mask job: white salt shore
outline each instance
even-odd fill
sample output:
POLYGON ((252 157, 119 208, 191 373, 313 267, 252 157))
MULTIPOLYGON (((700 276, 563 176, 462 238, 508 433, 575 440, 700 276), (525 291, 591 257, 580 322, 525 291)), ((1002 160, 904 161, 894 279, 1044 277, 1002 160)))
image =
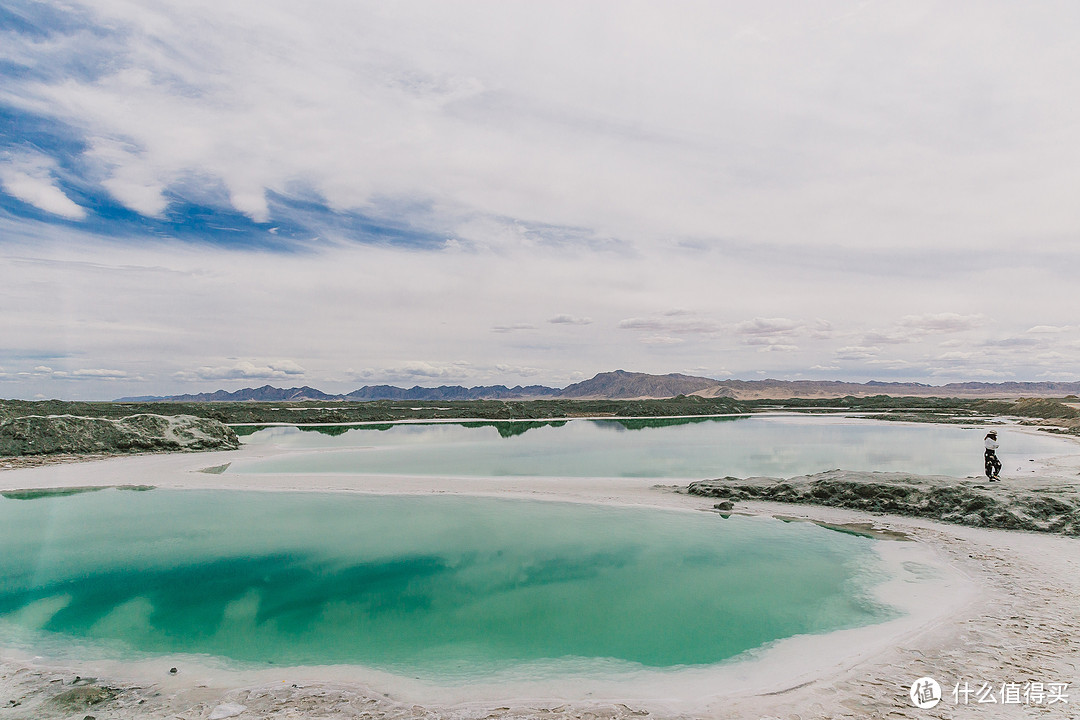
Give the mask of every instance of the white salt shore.
MULTIPOLYGON (((982 529, 819 507, 749 502, 736 505, 739 512, 833 523, 871 523, 874 529, 903 533, 916 542, 886 540, 878 546, 894 577, 878 589, 881 598, 905 612, 901 618, 874 626, 784 640, 741 661, 702 668, 589 677, 555 683, 507 678, 481 685, 442 687, 355 667, 309 667, 251 671, 225 670, 204 659, 174 656, 136 663, 94 663, 25 656, 10 650, 0 651, 0 720, 7 718, 289 718, 529 717, 660 718, 985 718, 1038 716, 1050 718, 1080 718, 1080 540, 1051 535, 982 529), (1022 703, 1000 702, 1005 683, 1067 683, 1068 703, 1031 695, 1022 703), (115 689, 112 699, 90 706, 62 705, 54 696, 85 685, 70 685, 76 676, 97 678, 93 686, 115 689), (912 681, 928 675, 941 684, 944 700, 934 709, 914 708, 908 695, 912 681), (977 702, 976 690, 990 685, 999 702, 977 702), (953 695, 954 685, 967 682, 971 696, 953 695)), ((626 478, 460 478, 341 475, 237 475, 199 472, 206 468, 281 452, 270 448, 247 446, 233 452, 140 456, 0 472, 0 490, 113 485, 152 485, 160 488, 437 494, 448 493, 709 511, 715 500, 678 494, 649 480, 626 478)), ((1055 460, 1053 474, 1076 481, 1079 457, 1055 460)))

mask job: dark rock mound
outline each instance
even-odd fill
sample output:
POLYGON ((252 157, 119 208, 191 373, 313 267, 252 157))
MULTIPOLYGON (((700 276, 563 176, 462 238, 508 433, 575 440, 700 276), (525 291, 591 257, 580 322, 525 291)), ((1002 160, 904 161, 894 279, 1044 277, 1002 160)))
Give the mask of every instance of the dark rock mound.
POLYGON ((240 443, 234 431, 217 420, 184 415, 170 416, 140 414, 118 419, 93 418, 68 415, 19 417, 0 422, 0 456, 50 455, 54 454, 125 453, 163 451, 193 451, 237 449, 240 443))
POLYGON ((117 697, 118 693, 114 688, 99 686, 90 684, 78 686, 60 693, 51 700, 54 704, 68 711, 73 711, 109 702, 117 697))
POLYGON ((890 473, 865 473, 836 470, 818 474, 787 479, 754 477, 743 479, 731 477, 691 483, 687 489, 689 494, 733 500, 750 499, 840 507, 863 511, 920 517, 971 526, 1048 532, 1080 537, 1080 497, 1073 493, 1058 493, 1047 489, 992 487, 958 479, 890 473))

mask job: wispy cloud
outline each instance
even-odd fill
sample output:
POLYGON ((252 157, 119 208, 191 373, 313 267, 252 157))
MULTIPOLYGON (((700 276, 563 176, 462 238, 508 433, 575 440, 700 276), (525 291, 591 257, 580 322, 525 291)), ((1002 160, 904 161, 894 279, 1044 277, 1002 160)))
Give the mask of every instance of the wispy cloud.
POLYGON ((527 323, 514 323, 516 324, 502 325, 497 325, 492 327, 492 332, 501 333, 510 333, 524 331, 535 330, 537 326, 527 323))
POLYGON ((877 346, 845 346, 836 350, 834 354, 836 359, 843 360, 866 360, 876 358, 883 349, 877 346))
MULTIPOLYGON (((27 371, 22 371, 14 374, 15 377, 60 380, 83 380, 87 379, 100 380, 110 380, 135 379, 127 372, 119 369, 97 368, 79 368, 70 370, 56 369, 49 366, 39 365, 27 371)), ((4 377, 13 377, 10 373, 4 377)))
MULTIPOLYGON (((74 3, 52 14, 47 63, 7 84, 0 101, 23 111, 44 114, 72 128, 89 146, 82 158, 114 199, 136 213, 159 217, 172 201, 168 190, 189 174, 220 180, 231 208, 258 223, 275 220, 269 193, 285 193, 297 179, 314 189, 331 211, 356 210, 386 198, 419 199, 445 210, 450 223, 470 217, 510 218, 537 228, 581 228, 584 236, 709 238, 718 232, 786 245, 837 243, 852 247, 874 244, 1004 244, 1021 232, 1061 233, 1071 217, 1057 208, 1068 155, 1046 150, 1072 141, 1064 119, 1078 115, 1065 86, 1072 74, 1038 50, 1070 43, 1051 11, 995 5, 995 13, 954 12, 938 22, 971 38, 993 37, 1002 15, 1041 29, 1038 46, 1019 41, 1007 58, 965 53, 965 48, 925 43, 901 10, 880 6, 835 23, 829 8, 809 3, 778 16, 728 4, 686 14, 648 5, 618 8, 620 23, 609 22, 612 8, 604 5, 487 6, 481 23, 473 15, 433 2, 420 11, 329 2, 313 3, 302 12, 285 2, 243 0, 228 4, 168 2, 137 6, 126 3, 74 3), (767 26, 766 35, 785 38, 784 51, 749 77, 740 71, 758 52, 745 29, 767 26), (986 98, 1025 97, 1027 103, 997 103, 994 112, 967 112, 950 88, 985 88, 986 98), (978 187, 978 193, 952 193, 949 213, 938 212, 941 187, 978 187), (814 170, 825 157, 838 169, 827 186, 815 184, 814 170), (1026 172, 981 154, 1007 147, 1026 172), (536 40, 509 51, 503 39, 522 33, 536 40), (868 67, 905 68, 883 83, 868 67), (791 132, 792 118, 803 118, 803 132, 791 132), (689 46, 705 53, 689 64, 689 46), (79 57, 96 59, 74 72, 79 57), (721 89, 703 97, 700 86, 721 89), (877 221, 888 210, 891 224, 877 221)), ((8 57, 27 66, 43 55, 39 34, 14 32, 7 35, 8 57)))
POLYGON ((248 361, 238 361, 230 364, 211 367, 205 366, 188 370, 182 370, 174 374, 175 379, 188 381, 223 380, 280 379, 303 378, 305 371, 301 366, 291 360, 280 360, 261 365, 248 361))
POLYGON ((356 379, 367 381, 432 380, 455 380, 471 375, 472 369, 470 363, 463 361, 449 362, 406 361, 395 366, 379 368, 367 368, 347 371, 350 376, 356 379))
POLYGON ((441 362, 417 361, 407 361, 390 366, 357 370, 350 369, 346 373, 350 380, 367 383, 379 383, 394 382, 419 383, 431 381, 459 384, 491 383, 492 373, 498 373, 502 379, 509 377, 524 379, 532 378, 545 374, 545 370, 536 367, 498 363, 491 365, 478 365, 465 361, 441 362))
POLYGON ((979 327, 985 323, 985 318, 982 314, 964 315, 950 312, 919 315, 908 315, 901 319, 899 325, 904 328, 927 333, 954 333, 967 331, 979 327))
POLYGON ((616 324, 619 329, 645 331, 678 334, 703 334, 716 333, 721 329, 721 325, 715 321, 702 318, 687 318, 680 315, 658 318, 629 318, 621 320, 616 324))
POLYGON ((685 339, 676 337, 657 335, 650 335, 646 336, 643 336, 638 340, 642 343, 648 345, 678 345, 684 343, 685 339))
POLYGON ((1029 328, 1026 332, 1032 334, 1054 335, 1068 332, 1074 329, 1074 326, 1068 325, 1063 326, 1049 325, 1037 325, 1029 328))
POLYGON ((745 335, 762 336, 788 336, 793 334, 801 327, 801 323, 785 318, 757 318, 741 322, 734 326, 735 332, 745 335))
POLYGON ((22 201, 48 213, 72 220, 82 220, 86 215, 85 210, 67 196, 57 183, 54 171, 57 163, 50 157, 35 153, 9 154, 5 157, 0 154, 0 185, 6 192, 22 201))
POLYGON ((1038 338, 1030 337, 1015 336, 1001 338, 989 339, 979 343, 982 347, 999 348, 1029 348, 1041 345, 1042 341, 1038 338))
POLYGON ((566 314, 560 314, 548 319, 547 323, 556 324, 579 325, 588 325, 593 323, 592 319, 588 317, 578 317, 566 314))
POLYGON ((128 373, 124 371, 111 369, 77 369, 70 372, 69 376, 75 378, 112 378, 116 379, 128 377, 128 373))

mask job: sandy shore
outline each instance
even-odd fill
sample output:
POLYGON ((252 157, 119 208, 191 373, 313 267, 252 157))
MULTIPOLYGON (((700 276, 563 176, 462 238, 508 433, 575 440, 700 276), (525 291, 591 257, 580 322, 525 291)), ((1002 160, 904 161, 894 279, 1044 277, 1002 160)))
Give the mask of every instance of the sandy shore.
MULTIPOLYGON (((883 541, 882 553, 897 574, 880 592, 908 612, 904 618, 880 626, 783 641, 749 662, 675 673, 648 673, 629 679, 538 685, 508 683, 463 689, 440 688, 351 668, 294 668, 244 673, 214 669, 193 658, 138 664, 90 664, 22 656, 7 650, 0 658, 0 718, 224 718, 244 707, 238 718, 571 717, 845 718, 1080 717, 1080 540, 1045 534, 972 528, 923 520, 803 505, 742 501, 735 510, 756 515, 778 515, 834 524, 858 523, 907 536, 916 542, 883 541), (1068 683, 1069 703, 978 703, 975 692, 985 684, 999 694, 1004 683, 1068 683), (913 708, 907 694, 913 679, 930 675, 941 684, 945 697, 935 709, 913 708), (966 705, 953 700, 953 686, 966 681, 973 692, 966 705), (167 665, 179 665, 180 673, 170 676, 167 665)), ((0 474, 0 490, 107 485, 153 485, 157 487, 412 493, 455 493, 710 511, 715 500, 684 495, 648 480, 589 478, 460 478, 323 475, 256 476, 201 472, 240 459, 276 453, 276 449, 246 447, 234 452, 123 457, 81 463, 8 470, 0 474)), ((1080 462, 1065 458, 1038 476, 1045 482, 1076 477, 1080 462)))

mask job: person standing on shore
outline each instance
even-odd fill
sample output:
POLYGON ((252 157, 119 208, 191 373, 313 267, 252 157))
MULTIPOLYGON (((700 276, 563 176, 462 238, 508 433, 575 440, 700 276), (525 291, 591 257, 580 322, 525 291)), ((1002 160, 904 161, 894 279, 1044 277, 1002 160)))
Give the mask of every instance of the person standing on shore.
POLYGON ((1000 461, 997 456, 996 451, 999 446, 997 439, 997 432, 992 430, 985 437, 984 442, 985 450, 984 457, 985 473, 989 481, 1000 481, 999 474, 1002 466, 1000 461))

